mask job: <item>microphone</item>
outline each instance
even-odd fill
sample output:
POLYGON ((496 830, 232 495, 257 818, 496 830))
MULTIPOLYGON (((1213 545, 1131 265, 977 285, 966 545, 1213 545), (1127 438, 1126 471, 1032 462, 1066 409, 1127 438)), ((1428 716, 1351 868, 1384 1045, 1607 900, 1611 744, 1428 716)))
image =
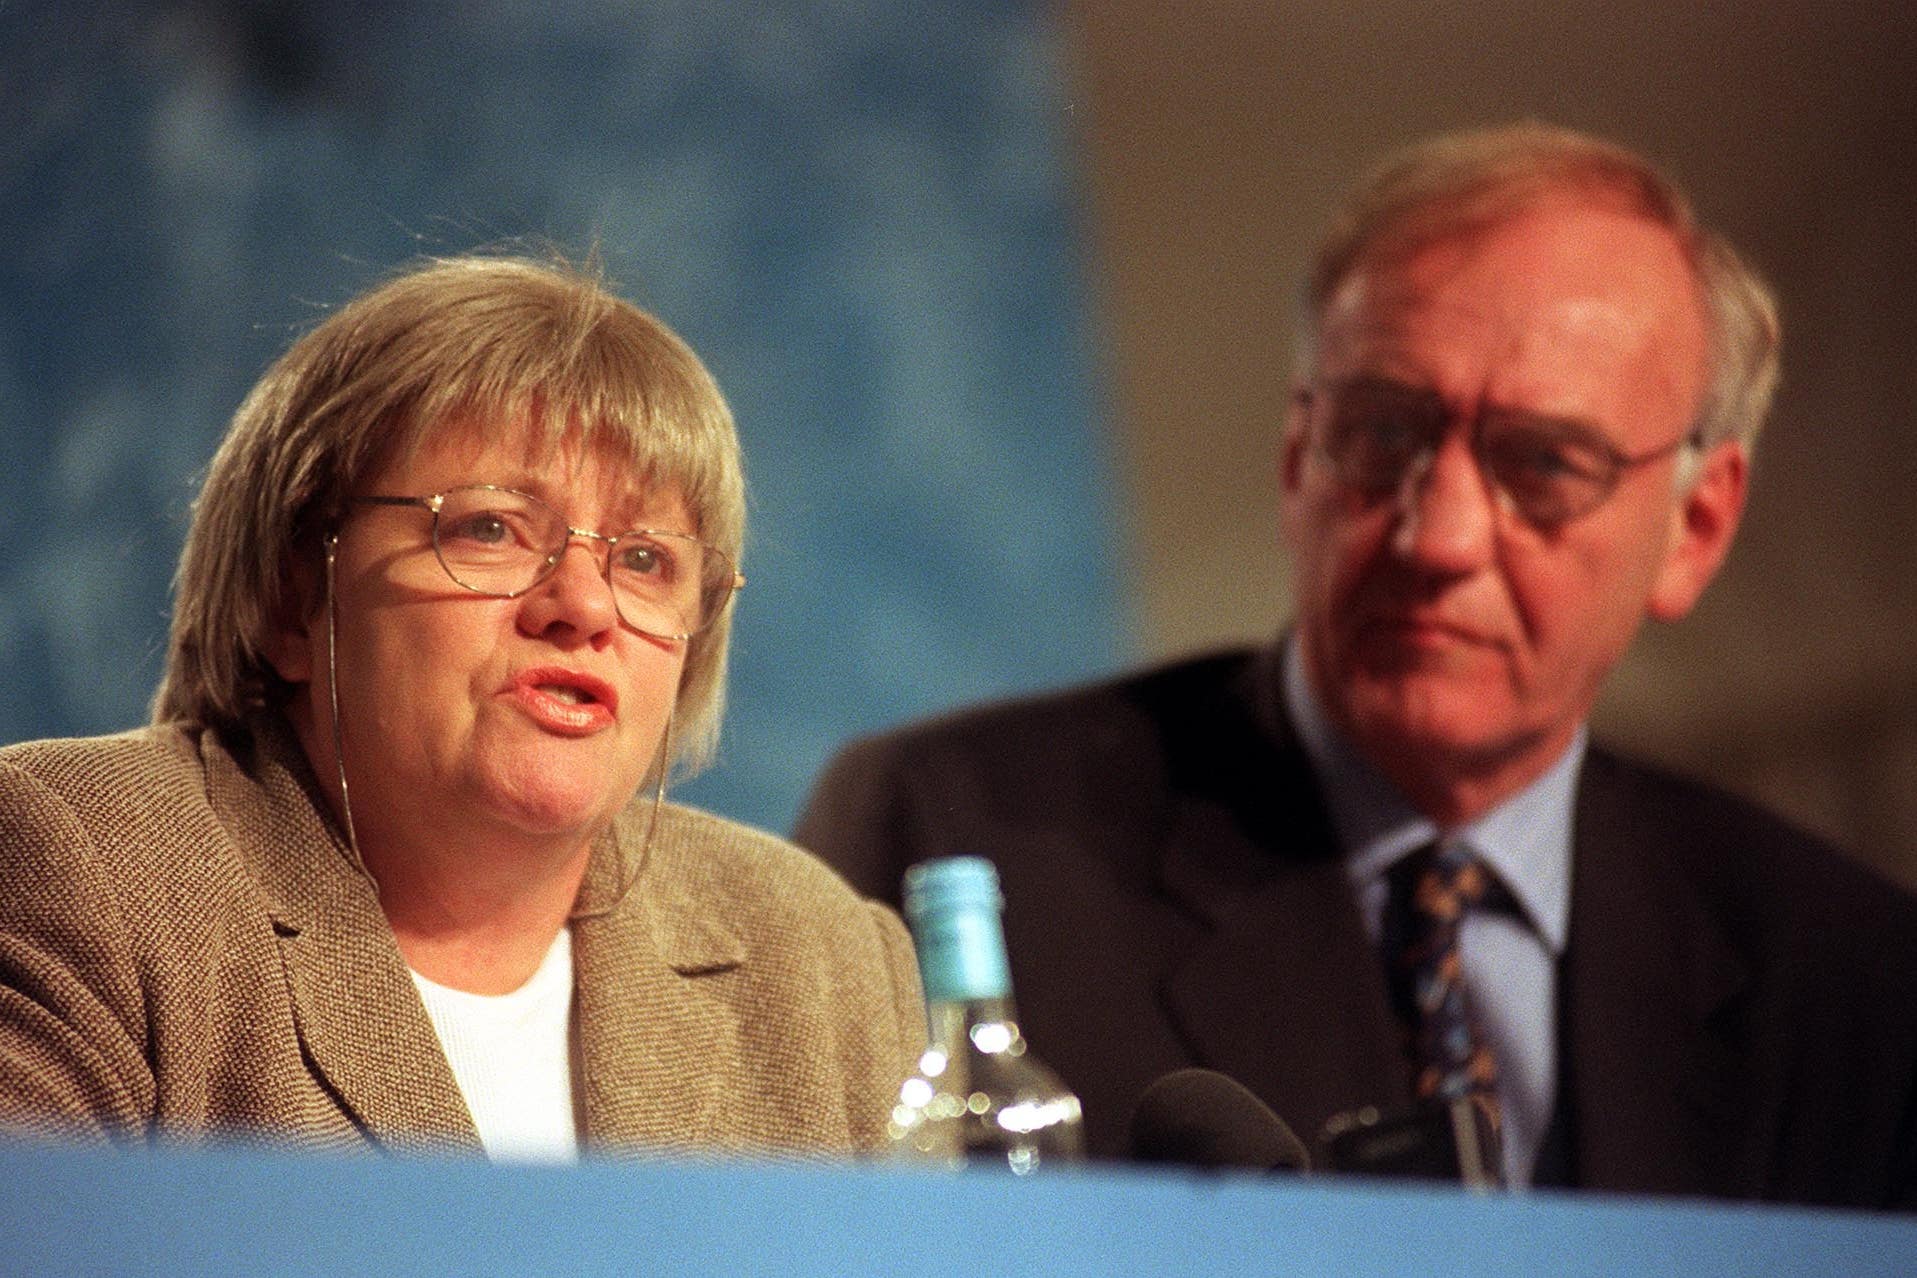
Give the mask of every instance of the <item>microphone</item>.
POLYGON ((1479 1107, 1468 1097, 1445 1101, 1426 1101, 1408 1110, 1389 1112, 1370 1107, 1334 1116, 1319 1140, 1327 1170, 1371 1176, 1404 1177, 1457 1181, 1478 1189, 1496 1188, 1503 1184, 1498 1136, 1479 1107))
POLYGON ((1131 1155, 1139 1162, 1184 1164, 1210 1169, 1244 1169, 1262 1171, 1308 1171, 1310 1162, 1306 1148, 1287 1124, 1244 1086, 1224 1074, 1200 1068, 1184 1068, 1160 1077, 1145 1090, 1134 1108, 1130 1125, 1131 1155))

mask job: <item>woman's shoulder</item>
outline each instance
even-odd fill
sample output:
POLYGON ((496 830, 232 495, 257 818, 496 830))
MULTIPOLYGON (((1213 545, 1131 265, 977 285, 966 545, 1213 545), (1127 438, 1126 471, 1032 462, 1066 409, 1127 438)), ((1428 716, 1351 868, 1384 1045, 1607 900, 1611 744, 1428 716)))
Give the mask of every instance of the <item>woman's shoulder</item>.
MULTIPOLYGON (((674 804, 661 807, 650 850, 634 893, 652 915, 656 936, 669 957, 725 954, 742 959, 755 985, 792 983, 807 989, 832 988, 834 1001, 867 1021, 887 1020, 907 1055, 921 1046, 922 1013, 910 939, 900 918, 888 905, 863 897, 826 863, 783 837, 706 812, 674 804)), ((648 817, 641 804, 626 816, 642 835, 648 817)), ((888 1072, 887 1087, 897 1082, 888 1072)))
MULTIPOLYGON (((669 802, 661 807, 648 856, 648 873, 671 879, 688 879, 709 890, 753 890, 812 908, 826 904, 856 905, 864 900, 828 865, 813 854, 777 834, 694 807, 669 802)), ((643 842, 650 817, 646 805, 640 804, 625 816, 631 836, 643 842)))
POLYGON ((105 736, 33 740, 0 748, 0 804, 10 804, 30 793, 56 797, 80 812, 102 807, 151 812, 157 798, 174 788, 188 793, 204 787, 198 729, 172 725, 147 727, 105 736))
POLYGON ((6 828, 9 857, 0 877, 15 884, 111 881, 138 892, 165 891, 164 879, 189 896, 198 892, 225 842, 219 820, 211 805, 200 731, 192 727, 147 727, 111 736, 30 741, 0 749, 0 827, 6 828))

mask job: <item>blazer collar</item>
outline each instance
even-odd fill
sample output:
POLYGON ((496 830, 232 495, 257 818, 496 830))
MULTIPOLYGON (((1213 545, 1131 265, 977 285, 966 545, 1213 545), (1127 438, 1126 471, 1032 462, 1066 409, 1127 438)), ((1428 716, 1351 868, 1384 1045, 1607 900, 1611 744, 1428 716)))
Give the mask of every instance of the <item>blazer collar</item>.
POLYGON ((639 1147, 694 1149, 713 1145, 728 1096, 715 1063, 742 1057, 741 1028, 725 977, 748 961, 746 942, 699 897, 698 821, 687 810, 663 805, 654 824, 645 798, 602 841, 582 890, 582 902, 618 902, 606 911, 574 920, 579 1070, 586 1136, 600 1148, 639 1147))
POLYGON ((479 1151, 477 1132, 369 880, 353 868, 299 744, 282 720, 261 718, 232 751, 210 731, 202 735, 209 799, 263 892, 279 944, 301 1045, 325 1085, 373 1141, 397 1152, 479 1151))
MULTIPOLYGON (((210 800, 261 887, 278 937, 301 1045, 328 1087, 373 1141, 400 1152, 480 1151, 477 1132, 369 880, 355 868, 300 746, 282 719, 261 718, 231 751, 210 732, 203 737, 210 800)), ((649 854, 643 851, 652 815, 644 799, 599 840, 580 893, 582 914, 574 923, 576 1097, 586 1138, 599 1147, 705 1145, 722 1100, 719 1074, 698 1063, 737 1059, 740 1025, 710 979, 746 963, 745 942, 697 898, 698 824, 683 808, 661 807, 649 854)))
POLYGON ((1160 860, 1161 890, 1209 927, 1208 933, 1168 975, 1163 990, 1170 1016, 1192 1044, 1199 1063, 1231 1075, 1261 1097, 1309 1142, 1333 1115, 1365 1106, 1398 1107, 1409 1103, 1410 1085, 1378 960, 1364 931, 1327 815, 1305 755, 1283 709, 1277 647, 1261 651, 1215 699, 1190 698, 1163 709, 1168 727, 1167 759, 1195 761, 1169 787, 1174 799, 1160 860))
POLYGON ((1616 762, 1595 749, 1587 758, 1576 810, 1570 933, 1562 991, 1565 1048, 1559 1088, 1571 1095, 1577 1179, 1585 1184, 1663 1193, 1735 1192, 1740 1181, 1762 1169, 1737 1165, 1770 1145, 1745 1064, 1746 1048, 1735 1039, 1736 1009, 1749 983, 1748 969, 1681 870, 1681 851, 1670 848, 1671 828, 1616 762))

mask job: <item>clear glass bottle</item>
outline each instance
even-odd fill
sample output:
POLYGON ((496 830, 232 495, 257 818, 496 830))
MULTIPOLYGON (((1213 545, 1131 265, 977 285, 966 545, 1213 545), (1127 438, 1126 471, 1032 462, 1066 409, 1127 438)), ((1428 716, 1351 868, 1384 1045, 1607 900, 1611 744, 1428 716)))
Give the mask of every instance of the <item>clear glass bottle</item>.
POLYGON ((954 857, 925 862, 908 869, 904 885, 905 916, 913 934, 927 1003, 929 1042, 915 1074, 904 1083, 887 1128, 894 1150, 904 1157, 956 1167, 966 1164, 1001 1167, 1023 1176, 1047 1164, 1083 1156, 1082 1113, 1079 1099, 1028 1050, 1015 1016, 1000 913, 1002 903, 995 866, 980 857, 954 857))

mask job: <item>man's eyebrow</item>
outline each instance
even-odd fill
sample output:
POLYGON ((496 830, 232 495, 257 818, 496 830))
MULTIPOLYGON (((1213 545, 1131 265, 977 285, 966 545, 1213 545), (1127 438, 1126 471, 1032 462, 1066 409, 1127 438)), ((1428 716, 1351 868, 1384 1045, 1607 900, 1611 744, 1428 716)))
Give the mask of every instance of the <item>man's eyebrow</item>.
POLYGON ((1435 388, 1405 381, 1388 375, 1375 373, 1362 373, 1341 380, 1334 385, 1340 390, 1355 390, 1378 394, 1437 408, 1448 415, 1450 406, 1435 388))
MULTIPOLYGON (((1498 425, 1534 431, 1560 441, 1589 445, 1616 452, 1618 446, 1600 426, 1586 418, 1534 411, 1489 400, 1481 401, 1476 416, 1479 426, 1498 425)), ((1454 406, 1434 387, 1404 380, 1386 373, 1365 372, 1343 379, 1340 385, 1440 406, 1449 418, 1454 406)))
POLYGON ((1361 372, 1344 379, 1342 385, 1386 390, 1398 393, 1435 398, 1441 398, 1437 390, 1427 385, 1421 385, 1386 373, 1376 372, 1361 372))
POLYGON ((1550 435, 1557 439, 1590 444, 1613 450, 1617 447, 1604 430, 1592 421, 1579 417, 1537 412, 1500 404, 1487 402, 1479 412, 1480 427, 1495 424, 1519 427, 1550 435))

